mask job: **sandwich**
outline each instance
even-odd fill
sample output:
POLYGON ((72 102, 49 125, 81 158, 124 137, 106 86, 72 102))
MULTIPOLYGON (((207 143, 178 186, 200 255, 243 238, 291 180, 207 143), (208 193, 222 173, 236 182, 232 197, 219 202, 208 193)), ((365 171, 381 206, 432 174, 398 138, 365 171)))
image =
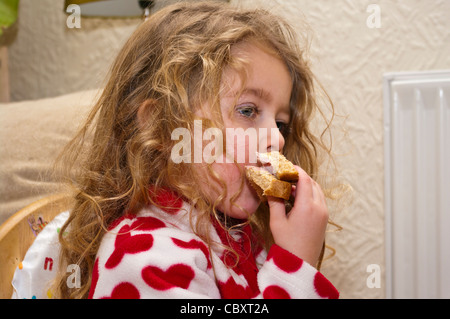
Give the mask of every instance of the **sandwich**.
POLYGON ((250 184, 255 190, 262 201, 267 201, 267 196, 271 196, 288 200, 290 199, 292 187, 292 183, 298 182, 298 172, 292 163, 281 154, 279 152, 273 151, 274 152, 262 153, 257 153, 257 159, 263 166, 247 166, 245 169, 246 177, 250 184))

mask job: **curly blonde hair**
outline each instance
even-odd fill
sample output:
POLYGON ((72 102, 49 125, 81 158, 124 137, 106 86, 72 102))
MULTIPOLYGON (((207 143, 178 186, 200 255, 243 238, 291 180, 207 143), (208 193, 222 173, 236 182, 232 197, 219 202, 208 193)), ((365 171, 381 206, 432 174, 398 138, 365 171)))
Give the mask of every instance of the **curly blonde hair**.
MULTIPOLYGON (((217 218, 216 203, 225 197, 226 186, 215 203, 209 203, 199 187, 199 177, 188 163, 175 164, 170 158, 172 148, 176 142, 170 138, 174 128, 184 127, 193 132, 196 106, 210 104, 212 114, 220 114, 218 97, 224 68, 237 63, 231 54, 231 46, 249 39, 263 44, 277 54, 287 66, 293 80, 293 91, 290 101, 290 132, 285 141, 285 155, 314 178, 318 176, 318 160, 320 153, 330 154, 330 150, 321 140, 331 121, 324 114, 334 114, 331 102, 331 112, 322 111, 319 107, 314 89, 314 77, 305 58, 305 50, 299 47, 299 41, 288 23, 264 10, 240 10, 225 4, 206 2, 194 4, 179 3, 159 11, 139 27, 123 47, 111 69, 109 79, 83 127, 66 148, 59 159, 69 183, 74 190, 75 203, 68 220, 60 232, 62 270, 69 264, 79 264, 81 271, 81 289, 69 289, 66 284, 68 274, 61 270, 55 284, 55 298, 87 298, 89 291, 92 271, 97 252, 103 236, 112 222, 126 212, 132 214, 152 202, 148 187, 169 189, 190 200, 198 214, 193 230, 210 245, 208 222, 213 214, 217 218), (324 132, 316 136, 310 127, 310 122, 317 112, 325 121, 324 132), (141 105, 145 105, 145 121, 140 121, 138 115, 141 105)), ((250 221, 254 231, 261 235, 266 246, 272 243, 268 220, 267 208, 262 204, 250 221)), ((210 126, 220 124, 220 120, 210 126)))

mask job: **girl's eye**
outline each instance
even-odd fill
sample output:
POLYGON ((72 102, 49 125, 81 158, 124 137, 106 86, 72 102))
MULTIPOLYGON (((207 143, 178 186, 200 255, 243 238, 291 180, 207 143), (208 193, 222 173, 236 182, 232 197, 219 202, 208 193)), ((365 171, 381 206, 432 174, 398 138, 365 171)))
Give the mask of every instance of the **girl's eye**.
POLYGON ((237 108, 237 112, 241 115, 247 118, 251 118, 255 117, 258 113, 258 109, 254 106, 249 105, 245 105, 237 108))
POLYGON ((281 134, 285 137, 290 134, 290 128, 289 124, 285 123, 286 122, 277 121, 276 124, 281 134))

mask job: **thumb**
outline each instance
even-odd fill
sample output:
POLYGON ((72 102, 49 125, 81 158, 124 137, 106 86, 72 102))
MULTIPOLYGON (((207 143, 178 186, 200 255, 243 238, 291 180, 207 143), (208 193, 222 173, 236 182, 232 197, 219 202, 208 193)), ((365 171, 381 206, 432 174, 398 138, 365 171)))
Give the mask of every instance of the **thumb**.
POLYGON ((280 226, 282 226, 285 222, 287 217, 286 216, 286 210, 284 200, 278 198, 272 197, 267 197, 270 211, 270 227, 272 231, 280 226))

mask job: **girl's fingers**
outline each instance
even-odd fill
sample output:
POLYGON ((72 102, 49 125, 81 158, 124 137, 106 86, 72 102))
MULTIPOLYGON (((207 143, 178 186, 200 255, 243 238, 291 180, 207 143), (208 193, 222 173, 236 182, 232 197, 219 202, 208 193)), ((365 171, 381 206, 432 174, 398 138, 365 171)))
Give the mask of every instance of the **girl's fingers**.
POLYGON ((322 189, 318 183, 314 181, 314 182, 313 190, 314 200, 323 204, 326 204, 326 201, 325 196, 322 190, 322 189))
POLYGON ((303 205, 302 201, 304 202, 313 196, 313 181, 309 176, 304 170, 297 166, 295 166, 299 174, 299 178, 297 183, 296 186, 296 194, 294 202, 294 205, 303 205))
POLYGON ((291 194, 291 195, 294 199, 296 196, 296 185, 292 185, 291 194))
POLYGON ((270 210, 270 226, 273 232, 274 228, 273 227, 277 228, 281 226, 285 223, 286 219, 286 210, 284 200, 278 198, 272 197, 268 197, 268 202, 270 210))

